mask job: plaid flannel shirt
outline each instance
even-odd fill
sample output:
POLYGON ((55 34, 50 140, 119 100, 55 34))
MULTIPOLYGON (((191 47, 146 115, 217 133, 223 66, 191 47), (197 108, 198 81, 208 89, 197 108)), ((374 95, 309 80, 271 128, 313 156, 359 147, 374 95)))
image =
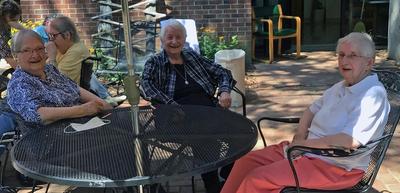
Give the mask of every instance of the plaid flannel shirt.
MULTIPOLYGON (((181 53, 184 60, 184 63, 187 74, 199 84, 203 88, 205 92, 211 96, 214 96, 218 86, 218 94, 222 92, 230 92, 236 83, 232 76, 231 72, 218 64, 198 54, 190 48, 184 48, 181 53)), ((173 99, 175 89, 176 73, 171 66, 168 59, 167 53, 163 50, 163 51, 153 56, 149 59, 146 62, 142 76, 141 86, 146 98, 166 104, 177 104, 173 99)))

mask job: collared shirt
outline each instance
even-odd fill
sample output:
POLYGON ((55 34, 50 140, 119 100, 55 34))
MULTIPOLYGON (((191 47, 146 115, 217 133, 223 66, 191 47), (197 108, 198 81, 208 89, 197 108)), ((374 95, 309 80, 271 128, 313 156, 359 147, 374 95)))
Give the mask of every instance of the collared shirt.
POLYGON ((0 23, 0 27, 1 25, 0 32, 0 59, 3 58, 7 58, 12 57, 11 52, 11 51, 10 47, 8 43, 11 38, 11 29, 9 25, 4 23, 1 20, 0 23))
POLYGON ((7 101, 12 110, 22 116, 23 119, 28 122, 41 123, 41 118, 37 111, 41 107, 67 107, 80 104, 80 94, 78 86, 70 79, 64 75, 62 75, 53 65, 49 64, 45 66, 46 79, 43 80, 26 72, 19 68, 14 72, 12 77, 8 84, 7 91, 7 101))
POLYGON ((57 64, 56 64, 59 71, 70 78, 74 81, 79 85, 80 83, 81 69, 82 65, 82 61, 90 56, 89 50, 87 48, 84 44, 82 41, 75 43, 67 50, 65 54, 61 54, 58 52, 56 59, 57 64))
MULTIPOLYGON (((383 134, 383 130, 388 118, 388 114, 390 110, 390 105, 387 98, 387 94, 384 86, 380 83, 376 74, 371 74, 358 83, 350 87, 346 86, 344 81, 339 82, 324 92, 323 96, 317 100, 310 106, 310 110, 315 114, 309 130, 308 139, 314 139, 341 133, 347 134, 364 146, 370 140, 378 138, 383 134)), ((370 151, 366 153, 348 158, 333 158, 310 155, 307 156, 317 157, 328 162, 349 170, 353 168, 366 170, 370 159, 370 151)))
MULTIPOLYGON (((184 48, 181 53, 184 60, 185 69, 188 75, 200 85, 209 96, 214 96, 217 86, 219 93, 224 92, 230 92, 236 82, 233 78, 231 72, 228 70, 208 59, 199 55, 193 50, 184 48)), ((167 53, 163 50, 163 51, 153 56, 149 59, 146 62, 142 76, 141 86, 147 98, 153 99, 166 104, 176 103, 173 99, 174 95, 176 78, 176 71, 172 69, 168 59, 167 53)))

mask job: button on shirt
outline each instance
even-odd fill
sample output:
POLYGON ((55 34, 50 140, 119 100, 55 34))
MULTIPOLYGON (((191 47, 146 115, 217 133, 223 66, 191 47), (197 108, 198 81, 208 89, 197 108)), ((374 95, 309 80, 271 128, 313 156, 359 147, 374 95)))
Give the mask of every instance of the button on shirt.
MULTIPOLYGON (((364 145, 371 140, 381 136, 388 117, 390 109, 390 105, 387 99, 387 94, 384 86, 380 83, 376 74, 371 74, 358 83, 350 87, 345 86, 345 82, 341 81, 325 91, 322 97, 314 102, 310 107, 310 111, 314 113, 314 118, 309 129, 308 139, 313 139, 341 133, 344 133, 354 138, 360 143, 364 145)), ((369 152, 349 158, 331 158, 307 154, 307 156, 317 157, 321 159, 350 171, 353 168, 364 170, 367 168, 370 158, 369 152)))

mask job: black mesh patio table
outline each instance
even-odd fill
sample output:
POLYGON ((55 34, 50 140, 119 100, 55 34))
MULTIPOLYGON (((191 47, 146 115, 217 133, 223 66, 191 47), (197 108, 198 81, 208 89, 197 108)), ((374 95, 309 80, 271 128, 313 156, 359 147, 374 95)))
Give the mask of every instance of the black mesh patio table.
POLYGON ((24 135, 13 147, 11 155, 13 166, 21 173, 37 180, 53 183, 82 187, 117 187, 141 185, 162 182, 174 177, 190 176, 207 172, 228 164, 232 162, 251 150, 257 142, 257 130, 254 124, 246 118, 238 114, 225 109, 200 106, 191 106, 161 105, 155 109, 148 107, 141 107, 139 111, 139 135, 133 132, 130 108, 114 109, 105 119, 111 120, 110 124, 89 130, 72 133, 65 133, 66 128, 72 123, 86 123, 91 117, 59 121, 24 135))

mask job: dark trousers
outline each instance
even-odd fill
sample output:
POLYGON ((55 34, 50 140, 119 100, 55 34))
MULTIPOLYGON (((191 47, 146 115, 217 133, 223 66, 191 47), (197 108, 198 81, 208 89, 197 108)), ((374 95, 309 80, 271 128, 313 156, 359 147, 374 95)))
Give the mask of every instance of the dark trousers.
POLYGON ((207 193, 220 193, 221 190, 233 166, 233 163, 232 163, 220 168, 220 171, 216 170, 210 171, 212 172, 203 173, 201 176, 204 183, 205 188, 207 193), (221 181, 219 177, 223 178, 222 179, 222 181, 221 181))

